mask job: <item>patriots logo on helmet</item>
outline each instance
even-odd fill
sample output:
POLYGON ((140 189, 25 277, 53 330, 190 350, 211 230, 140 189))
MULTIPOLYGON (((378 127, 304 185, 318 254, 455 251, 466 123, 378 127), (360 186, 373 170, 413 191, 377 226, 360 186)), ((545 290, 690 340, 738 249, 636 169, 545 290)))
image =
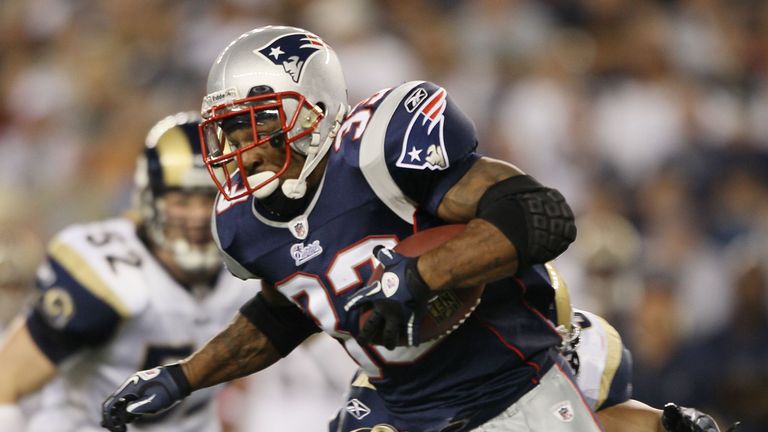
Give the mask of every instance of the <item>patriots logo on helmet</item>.
POLYGON ((303 68, 309 58, 321 49, 326 47, 325 43, 318 37, 310 34, 302 33, 296 33, 282 36, 272 41, 263 47, 253 51, 260 54, 277 66, 282 66, 285 72, 291 77, 294 82, 299 83, 303 68))
POLYGON ((442 87, 430 96, 420 109, 415 112, 406 131, 400 156, 396 164, 400 168, 440 170, 446 169, 449 165, 444 142, 444 113, 447 106, 447 92, 442 87))

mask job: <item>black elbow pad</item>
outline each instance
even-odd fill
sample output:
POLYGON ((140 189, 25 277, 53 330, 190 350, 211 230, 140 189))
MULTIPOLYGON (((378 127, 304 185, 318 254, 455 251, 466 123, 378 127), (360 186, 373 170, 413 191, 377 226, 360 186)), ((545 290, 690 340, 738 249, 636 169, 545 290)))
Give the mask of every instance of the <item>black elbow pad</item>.
POLYGON ((260 291, 256 296, 241 307, 240 312, 266 336, 282 357, 286 356, 309 336, 320 331, 319 327, 295 305, 277 306, 269 305, 260 291))
POLYGON ((488 189, 480 199, 477 210, 477 218, 483 219, 494 225, 507 236, 517 249, 519 263, 518 268, 545 263, 559 256, 576 239, 576 227, 573 213, 562 194, 557 190, 543 186, 530 176, 520 175, 499 182, 488 189))

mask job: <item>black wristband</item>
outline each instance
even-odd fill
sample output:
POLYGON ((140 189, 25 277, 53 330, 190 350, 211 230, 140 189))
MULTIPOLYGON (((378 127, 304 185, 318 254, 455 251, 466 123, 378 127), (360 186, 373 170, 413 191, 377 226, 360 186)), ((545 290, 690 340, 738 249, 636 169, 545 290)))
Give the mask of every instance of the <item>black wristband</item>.
POLYGON ((191 387, 189 382, 180 364, 178 363, 175 363, 164 366, 164 367, 169 373, 179 389, 179 393, 184 397, 188 396, 191 392, 191 387))

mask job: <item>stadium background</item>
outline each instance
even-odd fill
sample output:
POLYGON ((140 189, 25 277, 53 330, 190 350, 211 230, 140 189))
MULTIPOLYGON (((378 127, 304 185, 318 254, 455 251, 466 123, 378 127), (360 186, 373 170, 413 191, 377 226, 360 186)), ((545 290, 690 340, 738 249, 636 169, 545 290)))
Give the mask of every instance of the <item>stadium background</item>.
POLYGON ((768 107, 768 2, 757 0, 316 0, 109 0, 5 0, 0 3, 0 220, 5 230, 30 229, 43 239, 69 223, 114 215, 129 206, 133 165, 147 129, 159 118, 171 112, 199 108, 208 68, 218 52, 238 34, 260 25, 279 23, 304 27, 322 36, 339 54, 348 80, 351 104, 378 89, 413 79, 426 79, 444 86, 477 124, 481 152, 508 160, 563 191, 578 214, 579 239, 556 263, 571 287, 576 305, 597 312, 614 323, 635 355, 635 397, 657 406, 671 400, 709 410, 724 421, 745 420, 745 432, 765 430, 768 419, 768 107))

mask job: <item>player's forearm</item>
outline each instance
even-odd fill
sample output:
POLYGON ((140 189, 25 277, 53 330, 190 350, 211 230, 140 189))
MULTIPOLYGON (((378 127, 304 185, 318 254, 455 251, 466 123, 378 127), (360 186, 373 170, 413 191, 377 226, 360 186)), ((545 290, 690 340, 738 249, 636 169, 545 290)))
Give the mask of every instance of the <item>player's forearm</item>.
POLYGON ((482 157, 452 188, 447 191, 437 211, 438 216, 446 222, 468 222, 465 232, 419 258, 418 267, 421 277, 434 290, 455 287, 473 286, 490 282, 515 273, 519 267, 545 263, 557 257, 575 240, 576 232, 573 213, 561 193, 554 189, 544 186, 512 165, 482 157))
POLYGON ((661 411, 635 400, 629 400, 621 404, 597 411, 597 415, 606 432, 666 432, 661 423, 661 411))
POLYGON ((279 360, 280 356, 264 334, 260 331, 243 316, 239 313, 228 327, 208 342, 204 347, 182 362, 182 367, 192 390, 203 388, 225 382, 251 374, 267 367, 279 360))
POLYGON ((421 256, 418 262, 419 273, 430 288, 436 290, 451 288, 471 287, 491 282, 514 274, 518 266, 516 250, 510 241, 493 225, 483 220, 475 219, 469 222, 464 232, 437 248, 421 256))
POLYGON ((523 174, 518 168, 508 163, 484 157, 478 160, 462 179, 446 193, 438 209, 438 216, 446 222, 456 222, 469 224, 464 232, 436 249, 420 257, 418 264, 419 272, 426 283, 434 290, 456 287, 467 287, 479 285, 514 274, 518 265, 516 249, 504 234, 487 221, 475 219, 480 199, 489 187, 505 179, 523 174))

